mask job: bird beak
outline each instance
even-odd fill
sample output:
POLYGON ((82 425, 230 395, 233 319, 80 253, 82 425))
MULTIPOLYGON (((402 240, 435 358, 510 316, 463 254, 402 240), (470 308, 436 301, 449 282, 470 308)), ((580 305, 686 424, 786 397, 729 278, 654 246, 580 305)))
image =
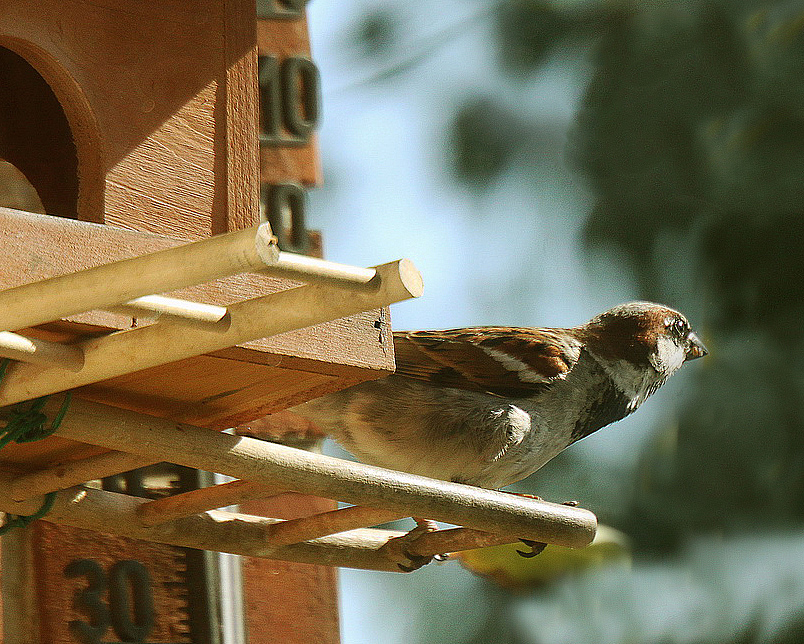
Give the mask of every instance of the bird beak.
POLYGON ((706 356, 709 353, 705 346, 695 333, 690 332, 687 338, 688 346, 686 352, 686 360, 690 360, 706 356))

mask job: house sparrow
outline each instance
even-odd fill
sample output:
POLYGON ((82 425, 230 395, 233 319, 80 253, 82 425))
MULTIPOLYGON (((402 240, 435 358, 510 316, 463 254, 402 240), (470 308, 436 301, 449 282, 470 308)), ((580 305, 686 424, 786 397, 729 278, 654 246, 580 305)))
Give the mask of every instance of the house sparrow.
POLYGON ((528 476, 573 443, 635 411, 653 393, 686 361, 707 355, 707 351, 682 314, 668 307, 644 301, 618 305, 576 328, 537 328, 481 327, 448 330, 393 333, 397 372, 387 378, 369 382, 298 405, 290 410, 306 418, 365 463, 451 481, 498 489, 528 476))

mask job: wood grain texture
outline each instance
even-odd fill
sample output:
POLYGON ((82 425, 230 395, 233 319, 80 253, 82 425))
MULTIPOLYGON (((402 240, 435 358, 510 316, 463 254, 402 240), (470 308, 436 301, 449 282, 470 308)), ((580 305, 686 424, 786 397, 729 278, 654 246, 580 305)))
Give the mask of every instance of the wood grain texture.
MULTIPOLYGON (((184 242, 166 236, 144 233, 0 208, 0 228, 5 232, 0 238, 0 250, 5 258, 0 270, 0 288, 7 288, 109 262, 176 246, 184 242)), ((376 310, 303 330, 248 343, 218 354, 231 359, 244 359, 243 348, 279 354, 272 358, 255 355, 253 360, 279 366, 286 356, 296 367, 302 365, 293 358, 305 359, 304 365, 310 366, 309 360, 326 361, 334 366, 324 367, 324 373, 343 373, 336 365, 347 365, 389 371, 394 369, 387 312, 376 310)), ((234 302, 286 289, 299 283, 256 274, 243 274, 172 292, 174 297, 225 306, 234 302)), ((102 333, 107 328, 130 328, 133 318, 106 312, 93 312, 70 317, 70 325, 58 327, 64 331, 71 327, 76 333, 91 334, 91 326, 96 326, 95 333, 102 333)))
MULTIPOLYGON (((596 517, 588 510, 410 474, 343 460, 244 436, 236 436, 155 418, 113 407, 75 399, 55 434, 79 441, 100 444, 112 450, 125 451, 198 469, 218 472, 236 478, 373 508, 385 509, 409 516, 424 517, 495 534, 503 534, 571 547, 583 547, 593 540, 596 529, 596 517)), ((46 402, 44 412, 52 414, 60 407, 61 399, 46 402)))
POLYGON ((225 14, 225 105, 226 115, 224 122, 226 130, 224 140, 227 147, 225 155, 217 155, 219 159, 225 159, 225 191, 228 201, 225 217, 213 220, 213 234, 254 226, 260 220, 259 201, 260 164, 258 139, 259 119, 259 98, 257 72, 256 14, 254 0, 224 0, 225 14))
MULTIPOLYGON (((339 640, 339 627, 335 568, 316 565, 245 557, 244 562, 244 601, 249 631, 249 644, 271 644, 275 642, 286 644, 337 644, 339 640)), ((328 499, 289 493, 275 497, 241 504, 241 511, 249 514, 287 519, 294 519, 334 509, 337 504, 328 499)))
MULTIPOLYGON (((103 533, 110 531, 128 538, 255 557, 268 557, 297 562, 395 572, 400 571, 394 561, 380 550, 389 539, 402 536, 402 532, 383 530, 358 530, 331 536, 310 542, 270 550, 265 545, 266 529, 280 520, 215 510, 177 520, 163 526, 144 527, 136 519, 136 508, 147 501, 137 497, 86 487, 78 487, 63 491, 57 497, 47 521, 103 533)), ((41 505, 41 497, 30 502, 14 503, 0 494, 0 509, 14 513, 31 514, 41 505)), ((8 481, 8 475, 0 471, 0 487, 8 481)))
POLYGON ((248 500, 259 499, 277 495, 286 491, 280 488, 273 488, 241 480, 234 480, 153 500, 138 507, 137 514, 141 523, 146 526, 157 525, 210 510, 240 504, 248 500))
POLYGON ((5 597, 5 602, 0 601, 0 623, 0 642, 7 644, 37 644, 45 640, 41 638, 41 628, 40 603, 37 595, 39 588, 36 569, 37 543, 35 536, 35 525, 12 531, 0 540, 0 559, 2 566, 0 573, 0 597, 5 597))
POLYGON ((82 484, 88 481, 100 479, 155 464, 155 460, 116 451, 111 451, 83 459, 59 463, 49 467, 21 473, 10 486, 10 495, 16 500, 21 500, 82 484))
MULTIPOLYGON (((9 260, 0 269, 0 289, 169 246, 176 240, 146 235, 150 231, 188 240, 252 226, 259 220, 259 180, 319 183, 320 167, 313 140, 303 148, 259 152, 254 0, 62 0, 58 1, 18 0, 0 10, 0 47, 8 60, 26 59, 16 74, 0 79, 2 94, 29 100, 13 127, 1 131, 5 155, 26 171, 50 213, 142 231, 135 235, 111 228, 55 225, 55 220, 31 220, 0 210, 1 247, 9 260), (31 146, 31 135, 39 137, 41 145, 31 146)), ((394 367, 389 332, 385 311, 375 311, 132 374, 79 389, 78 395, 144 412, 215 427, 232 425, 387 372, 394 367)), ((107 567, 116 559, 145 559, 163 593, 178 588, 170 577, 172 548, 39 522, 37 527, 39 611, 47 628, 41 635, 28 628, 29 641, 74 642, 65 624, 80 617, 72 602, 76 584, 65 583, 61 574, 69 556, 96 557, 107 567)), ((270 563, 276 568, 245 576, 248 589, 271 581, 275 600, 266 605, 261 595, 248 594, 259 610, 249 612, 251 643, 262 642, 267 634, 289 633, 282 641, 338 642, 337 606, 334 571, 316 566, 270 563)), ((4 450, 0 464, 33 468, 91 457, 105 450, 52 436, 41 442, 4 450)), ((292 282, 245 274, 172 294, 220 305, 291 287, 292 282)), ((74 340, 141 323, 134 318, 94 311, 33 330, 40 337, 53 340, 74 340)), ((149 639, 167 642, 186 641, 175 596, 160 596, 158 614, 170 616, 149 639)), ((294 21, 282 55, 310 52, 305 22, 294 21)), ((294 512, 314 511, 317 502, 296 498, 294 512)), ((0 114, 14 114, 8 103, 0 114)))
POLYGON ((157 3, 141 0, 122 3, 111 0, 64 0, 60 2, 20 1, 4 4, 0 17, 0 45, 20 55, 43 76, 63 107, 76 148, 79 191, 77 212, 78 218, 194 239, 257 222, 257 154, 254 8, 244 0, 173 0, 157 3))

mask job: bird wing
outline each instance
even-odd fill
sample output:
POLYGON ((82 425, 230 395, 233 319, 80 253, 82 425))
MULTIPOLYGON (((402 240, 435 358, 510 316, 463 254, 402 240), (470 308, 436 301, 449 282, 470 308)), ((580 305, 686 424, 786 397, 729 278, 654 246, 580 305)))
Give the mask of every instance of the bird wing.
POLYGON ((507 397, 523 397, 533 394, 558 379, 565 378, 577 361, 583 344, 571 329, 547 329, 496 327, 476 327, 438 331, 394 332, 396 374, 446 387, 485 392, 507 397))

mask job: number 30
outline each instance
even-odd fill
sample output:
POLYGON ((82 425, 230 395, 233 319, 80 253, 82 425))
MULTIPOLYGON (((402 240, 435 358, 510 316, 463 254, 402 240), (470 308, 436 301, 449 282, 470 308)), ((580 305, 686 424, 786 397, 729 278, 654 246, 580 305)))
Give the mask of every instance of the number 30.
POLYGON ((98 561, 87 559, 73 561, 65 567, 64 573, 67 578, 85 577, 88 585, 76 593, 75 606, 87 615, 88 621, 72 620, 69 627, 83 644, 98 644, 110 625, 122 641, 134 643, 143 642, 154 627, 155 617, 150 576, 147 570, 140 562, 129 560, 117 562, 109 570, 108 579, 98 561), (108 587, 108 608, 101 598, 108 587))

